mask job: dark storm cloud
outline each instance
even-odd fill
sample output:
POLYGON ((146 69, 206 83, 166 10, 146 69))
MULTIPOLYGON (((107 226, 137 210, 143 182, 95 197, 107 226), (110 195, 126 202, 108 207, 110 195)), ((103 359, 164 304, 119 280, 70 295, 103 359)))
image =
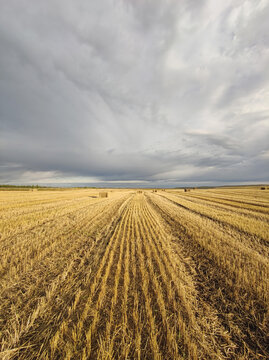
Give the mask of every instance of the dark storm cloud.
POLYGON ((141 1, 109 1, 61 0, 44 2, 11 0, 1 4, 0 25, 0 183, 112 182, 129 181, 169 185, 175 185, 186 182, 206 183, 268 181, 269 175, 269 34, 268 22, 269 4, 268 0, 216 2, 212 0, 196 1, 141 1))

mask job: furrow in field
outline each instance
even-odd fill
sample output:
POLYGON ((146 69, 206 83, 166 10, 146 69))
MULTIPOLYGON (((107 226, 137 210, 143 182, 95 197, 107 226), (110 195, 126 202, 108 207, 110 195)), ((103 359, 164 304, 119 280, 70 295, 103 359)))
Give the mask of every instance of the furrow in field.
MULTIPOLYGON (((53 300, 57 299, 60 307, 56 314, 65 313, 67 308, 74 296, 74 292, 75 288, 79 289, 79 285, 84 282, 91 271, 93 267, 94 251, 99 261, 100 257, 100 250, 106 245, 102 239, 97 241, 89 241, 90 237, 97 231, 98 236, 98 227, 103 226, 105 230, 108 222, 116 208, 112 206, 107 213, 103 213, 103 218, 100 216, 98 221, 89 228, 89 231, 84 232, 78 242, 75 242, 75 247, 68 249, 70 251, 63 254, 64 259, 66 259, 66 255, 70 256, 69 261, 65 262, 65 266, 62 265, 63 260, 57 252, 58 260, 51 264, 57 267, 53 270, 50 266, 50 271, 45 271, 42 277, 42 272, 38 271, 40 279, 36 279, 42 286, 34 283, 32 287, 29 283, 29 288, 17 298, 12 300, 12 296, 9 301, 14 302, 11 308, 6 301, 3 307, 4 311, 12 311, 9 317, 6 316, 2 318, 10 318, 10 327, 15 320, 12 314, 16 315, 16 308, 20 307, 20 312, 25 315, 19 321, 18 328, 16 331, 17 335, 9 345, 15 347, 16 343, 22 345, 23 341, 29 341, 32 332, 36 331, 34 326, 36 322, 44 317, 44 312, 50 314, 49 305, 52 305, 51 311, 57 305, 48 303, 48 309, 45 302, 49 298, 53 300), (70 299, 64 304, 61 300, 61 296, 57 296, 62 294, 62 299, 70 299), (71 269, 75 270, 70 279, 69 276, 71 269), (88 267, 89 273, 84 273, 88 267), (68 287, 70 291, 65 293, 64 289, 68 290, 68 287), (74 254, 72 256, 72 249, 74 254), (85 269, 85 263, 87 266, 85 269), (57 289, 59 292, 57 295, 57 289)), ((53 331, 53 326, 50 330, 50 323, 54 321, 53 318, 47 320, 47 327, 38 331, 40 332, 53 331)), ((32 280, 37 274, 33 273, 31 277, 32 280)), ((14 290, 14 296, 19 292, 14 290)), ((41 340, 43 338, 39 333, 41 340)), ((119 208, 121 201, 117 207, 119 208)), ((8 334, 8 326, 6 330, 8 334)), ((33 355, 35 354, 32 348, 33 355)), ((12 337, 12 330, 10 334, 12 337)))
MULTIPOLYGON (((39 226, 39 227, 48 222, 59 216, 64 216, 70 213, 70 209, 68 205, 60 208, 53 208, 31 214, 31 213, 24 215, 20 217, 15 216, 10 219, 2 220, 1 219, 0 230, 2 234, 2 242, 7 243, 12 239, 17 238, 17 236, 26 232, 34 228, 39 226)), ((90 204, 90 200, 85 202, 79 203, 74 204, 73 207, 72 212, 75 212, 76 208, 79 211, 82 207, 86 208, 90 204)))
POLYGON ((18 220, 21 217, 31 215, 32 217, 39 213, 40 218, 44 213, 44 215, 50 211, 55 211, 59 212, 63 208, 67 208, 74 207, 74 205, 89 204, 89 202, 98 202, 99 198, 94 200, 88 196, 87 197, 83 196, 85 197, 81 197, 73 199, 60 199, 62 198, 57 199, 53 198, 49 201, 43 202, 45 201, 40 201, 35 204, 23 203, 23 207, 19 207, 15 205, 12 207, 7 209, 5 208, 0 210, 0 220, 6 220, 11 221, 14 219, 18 220))
POLYGON ((210 206, 214 206, 229 210, 235 212, 255 217, 259 217, 264 221, 268 220, 269 210, 269 206, 264 205, 262 206, 252 204, 247 202, 230 199, 220 197, 210 196, 207 193, 207 196, 190 192, 187 196, 182 193, 175 193, 175 195, 183 197, 187 199, 199 200, 202 204, 204 202, 210 206))
POLYGON ((48 206, 48 207, 60 205, 66 203, 74 204, 78 201, 89 200, 89 197, 93 199, 97 196, 97 192, 90 190, 76 190, 74 191, 63 191, 57 192, 53 191, 39 192, 25 192, 21 193, 19 192, 11 193, 13 192, 5 193, 0 193, 0 217, 6 214, 12 217, 14 214, 18 215, 22 212, 26 211, 26 212, 48 206))
MULTIPOLYGON (((143 251, 142 244, 142 240, 143 238, 137 221, 135 224, 137 251, 138 262, 139 266, 138 270, 140 274, 142 293, 145 306, 147 320, 151 352, 154 359, 161 359, 161 354, 160 350, 157 335, 158 337, 158 327, 156 323, 155 315, 152 308, 152 301, 149 286, 150 286, 149 282, 150 282, 148 271, 147 269, 145 255, 143 251)), ((150 353, 150 350, 147 352, 150 353)))
POLYGON ((251 208, 256 211, 264 211, 268 213, 269 203, 269 195, 267 199, 264 197, 265 193, 261 193, 259 197, 257 197, 257 190, 255 193, 255 197, 251 198, 247 196, 247 193, 242 194, 236 193, 238 194, 232 193, 225 193, 215 192, 208 190, 209 191, 194 190, 196 191, 191 190, 191 191, 186 193, 182 191, 167 191, 166 193, 181 195, 189 197, 194 197, 206 199, 214 201, 219 201, 223 204, 230 204, 245 208, 251 208))
POLYGON ((165 356, 172 359, 175 358, 180 359, 181 355, 179 354, 180 338, 180 332, 177 326, 177 319, 173 319, 176 312, 175 306, 173 302, 175 294, 171 286, 171 279, 167 272, 167 270, 158 252, 155 247, 155 243, 153 243, 152 234, 149 230, 148 223, 148 217, 143 206, 140 210, 141 215, 138 221, 140 231, 140 235, 143 241, 141 243, 141 247, 145 256, 147 272, 149 275, 149 289, 151 301, 152 312, 156 314, 156 322, 161 325, 157 338, 161 353, 165 356))
POLYGON ((237 202, 239 203, 243 203, 251 205, 264 206, 268 208, 269 204, 269 193, 267 192, 262 192, 256 189, 253 192, 249 189, 242 191, 238 190, 240 189, 234 190, 230 190, 226 189, 223 191, 218 190, 214 189, 216 190, 210 190, 206 191, 207 196, 218 197, 224 199, 232 200, 237 202))
MULTIPOLYGON (((161 270, 162 277, 165 279, 164 283, 170 296, 167 304, 170 303, 172 308, 170 317, 174 318, 174 330, 180 334, 180 341, 186 354, 193 359, 207 358, 211 355, 211 358, 222 359, 225 354, 225 347, 227 347, 227 339, 223 338, 218 340, 219 349, 216 349, 215 342, 209 339, 212 332, 211 328, 207 326, 207 323, 196 318, 195 314, 198 312, 196 302, 195 291, 192 277, 187 275, 188 270, 184 267, 185 263, 172 248, 170 243, 171 239, 171 235, 163 229, 156 213, 152 207, 148 204, 145 208, 147 215, 145 215, 146 223, 153 241, 150 242, 156 259, 159 259, 158 263, 161 270)), ((211 319, 214 323, 216 318, 207 313, 207 320, 211 319)))
POLYGON ((69 239, 79 235, 88 223, 93 221, 98 215, 97 209, 92 209, 87 207, 83 212, 78 212, 72 220, 68 216, 64 219, 57 218, 53 223, 42 227, 40 232, 38 228, 27 232, 22 236, 18 236, 17 239, 18 244, 13 245, 12 248, 6 248, 3 252, 3 261, 0 268, 0 274, 2 285, 6 282, 10 285, 10 282, 19 281, 17 278, 34 267, 37 262, 40 262, 47 257, 57 253, 57 248, 64 238, 64 245, 69 245, 69 239), (20 237, 23 240, 19 240, 20 237))
MULTIPOLYGON (((88 267, 88 263, 95 245, 93 243, 86 247, 84 246, 70 262, 61 274, 55 278, 51 284, 46 288, 45 293, 38 300, 33 310, 31 305, 24 309, 27 313, 24 317, 16 318, 15 308, 11 316, 10 320, 4 329, 8 336, 3 336, 2 349, 3 353, 10 351, 14 354, 10 359, 27 359, 27 360, 39 358, 41 348, 40 345, 48 344, 48 338, 52 337, 55 330, 55 325, 62 317, 71 315, 75 310, 79 299, 82 293, 81 289, 87 276, 81 278, 73 274, 78 272, 83 273, 88 267), (36 334, 38 334, 38 339, 35 339, 36 334), (26 351, 29 346, 30 352, 26 351)), ((19 307, 17 303, 15 307, 19 307)))
MULTIPOLYGON (((123 358, 128 358, 130 349, 132 336, 129 330, 128 311, 129 313, 129 290, 131 278, 131 272, 130 268, 131 268, 130 262, 135 260, 130 258, 130 249, 132 240, 132 233, 134 224, 133 215, 131 221, 128 228, 128 233, 126 237, 126 249, 124 262, 123 289, 123 299, 121 308, 122 320, 121 318, 122 327, 120 333, 121 340, 119 343, 120 352, 123 358)), ((131 281, 134 281, 133 277, 131 281)))
POLYGON ((208 211, 212 210, 212 211, 224 213, 225 211, 227 218, 230 214, 230 217, 236 216, 236 217, 240 216, 244 218, 248 218, 248 219, 263 223, 263 222, 268 225, 269 221, 269 208, 267 213, 249 209, 244 207, 233 206, 229 204, 221 203, 221 199, 219 202, 213 201, 207 198, 203 198, 196 196, 179 194, 175 195, 180 199, 183 199, 194 204, 199 205, 206 207, 208 211))
MULTIPOLYGON (((106 317, 106 326, 104 332, 98 331, 99 342, 99 348, 97 354, 97 359, 113 359, 117 350, 115 347, 115 340, 121 330, 119 326, 121 318, 119 313, 119 309, 121 309, 122 297, 122 281, 124 276, 123 271, 123 258, 126 252, 126 242, 129 241, 128 237, 130 224, 131 214, 131 205, 129 205, 129 213, 123 226, 119 248, 119 253, 118 257, 113 259, 113 264, 115 268, 114 272, 110 270, 110 284, 108 280, 106 291, 105 291, 107 300, 109 298, 109 294, 111 291, 111 301, 107 301, 110 307, 109 312, 106 317), (121 281, 121 287, 119 290, 120 284, 121 281)), ((105 322, 100 319, 100 323, 105 322)))
POLYGON ((49 218, 43 217, 44 214, 40 215, 35 218, 31 217, 25 221, 23 219, 22 224, 15 223, 11 224, 7 227, 6 227, 4 222, 1 222, 1 226, 3 227, 4 231, 2 229, 1 235, 0 248, 1 252, 7 250, 20 244, 20 241, 23 241, 23 237, 30 232, 39 229, 42 231, 44 226, 53 226, 56 221, 57 223, 57 227, 61 219, 65 220, 70 218, 71 220, 79 213, 88 208, 98 206, 102 202, 107 203, 109 200, 100 200, 99 202, 95 203, 88 202, 87 205, 79 203, 74 207, 69 208, 69 206, 64 207, 62 214, 57 212, 51 213, 49 218))
POLYGON ((266 251, 266 255, 269 256, 269 224, 255 219, 251 219, 238 214, 231 215, 227 211, 212 209, 209 207, 188 201, 184 199, 169 195, 161 196, 179 207, 192 213, 216 223, 220 229, 223 228, 223 232, 231 234, 236 232, 239 241, 244 241, 244 245, 252 249, 252 251, 256 251, 262 254, 266 251))
POLYGON ((131 331, 129 320, 129 314, 130 282, 134 280, 131 275, 131 263, 130 250, 132 238, 132 234, 133 218, 132 214, 133 208, 133 203, 130 203, 130 216, 126 221, 123 235, 124 237, 123 241, 120 246, 120 254, 116 272, 113 298, 112 301, 110 310, 109 321, 106 325, 106 332, 100 337, 99 344, 98 355, 97 359, 103 360, 104 359, 120 358, 129 359, 129 352, 133 350, 133 334, 131 331))
POLYGON ((92 357, 98 349, 98 345, 97 328, 100 332, 105 323, 100 320, 102 319, 106 319, 107 311, 108 309, 104 307, 108 296, 111 296, 112 287, 109 294, 109 282, 113 282, 115 278, 115 265, 119 256, 119 249, 126 220, 129 215, 129 210, 126 203, 123 211, 118 218, 118 222, 112 236, 107 239, 107 246, 104 254, 100 261, 98 268, 93 278, 85 304, 83 306, 83 310, 76 324, 71 330, 72 335, 71 340, 66 343, 66 358, 78 357, 82 350, 84 358, 92 357))
POLYGON ((85 357, 87 352, 91 353, 91 348, 92 340, 91 331, 87 330, 87 336, 84 335, 90 319, 92 319, 92 314, 94 310, 94 303, 101 286, 102 277, 105 270, 105 265, 108 260, 108 256, 113 250, 114 245, 113 240, 120 227, 121 213, 125 205, 124 203, 111 225, 107 234, 106 233, 98 247, 98 251, 94 254, 89 273, 88 274, 87 269, 82 269, 82 274, 86 272, 88 275, 78 301, 76 304, 76 312, 72 311, 62 322, 58 327, 57 331, 50 341, 51 349, 50 355, 46 355, 50 358, 57 353, 60 358, 69 358, 72 354, 77 353, 77 356, 81 356, 85 357), (89 349, 82 347, 86 344, 89 349), (78 338, 78 344, 76 341, 78 338))
POLYGON ((230 271, 234 281, 238 280, 238 284, 242 283, 248 287, 248 291, 254 292, 256 296, 259 294, 262 301, 264 298, 264 294, 267 294, 268 284, 266 280, 268 277, 268 258, 266 254, 267 247, 261 247, 261 251, 259 252, 254 251, 251 247, 247 246, 249 239, 244 237, 243 234, 228 233, 224 233, 222 227, 210 219, 204 218, 190 210, 184 208, 176 209, 177 204, 174 205, 163 198, 163 205, 165 205, 168 212, 174 209, 174 213, 178 218, 182 218, 182 222, 185 222, 185 229, 193 232, 203 245, 213 254, 218 255, 218 260, 219 266, 222 266, 230 271), (246 276, 247 272, 252 276, 246 276), (227 252, 229 250, 227 254, 222 254, 223 252, 227 252), (188 230, 188 221, 190 225, 188 230), (234 279, 235 275, 238 277, 234 279), (196 229, 196 235, 194 232, 196 229))
POLYGON ((137 213, 133 210, 132 224, 131 241, 131 272, 132 280, 131 287, 132 299, 130 303, 131 309, 131 318, 129 322, 130 326, 133 336, 133 344, 132 349, 130 349, 131 356, 135 359, 140 360, 143 354, 142 343, 143 316, 142 304, 139 300, 141 299, 139 291, 140 290, 136 287, 139 286, 139 276, 137 270, 137 248, 136 244, 135 221, 135 217, 137 217, 137 213), (133 329, 131 328, 133 324, 133 329))
POLYGON ((58 251, 64 252, 64 248, 72 246, 72 238, 81 236, 82 230, 86 233, 96 219, 102 217, 102 211, 109 212, 114 203, 117 204, 115 200, 110 203, 105 203, 99 204, 94 207, 87 207, 73 215, 72 219, 68 217, 61 219, 56 218, 52 227, 52 224, 45 226, 41 229, 36 229, 24 234, 23 239, 15 246, 2 252, 3 258, 0 268, 0 275, 2 279, 1 284, 1 288, 5 287, 5 283, 9 284, 19 281, 23 274, 32 269, 49 256, 49 257, 57 255, 58 251))
POLYGON ((163 198, 151 195, 151 200, 178 240, 177 245, 185 255, 191 257, 196 274, 196 287, 198 294, 198 300, 214 309, 218 319, 232 340, 231 345, 228 349, 230 353, 229 358, 238 358, 244 354, 250 359, 263 359, 269 354, 266 347, 268 330, 266 322, 268 318, 268 299, 264 298, 268 295, 268 262, 260 257, 255 260, 251 253, 246 253, 245 249, 234 243, 234 239, 224 238, 218 231, 196 215, 184 209, 180 210, 174 205, 163 198), (237 345, 233 350, 233 343, 237 345))

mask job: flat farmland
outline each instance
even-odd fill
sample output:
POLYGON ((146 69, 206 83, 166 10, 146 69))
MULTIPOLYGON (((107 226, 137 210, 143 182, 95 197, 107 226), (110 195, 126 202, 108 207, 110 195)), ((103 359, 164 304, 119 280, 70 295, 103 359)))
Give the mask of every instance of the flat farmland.
POLYGON ((98 190, 78 189, 55 191, 0 191, 0 359, 160 359, 269 359, 269 314, 269 190, 242 187, 184 191, 180 190, 107 190, 108 198, 100 198, 98 190))

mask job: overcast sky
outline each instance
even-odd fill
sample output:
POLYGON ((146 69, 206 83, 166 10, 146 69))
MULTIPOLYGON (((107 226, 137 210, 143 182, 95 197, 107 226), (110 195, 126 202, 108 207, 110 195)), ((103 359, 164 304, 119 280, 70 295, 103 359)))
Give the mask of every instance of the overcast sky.
POLYGON ((264 183, 269 181, 269 0, 228 0, 224 1, 208 0, 112 0, 9 0, 0 2, 0 183, 21 184, 51 183, 134 184, 144 186, 178 186, 186 184, 264 183))

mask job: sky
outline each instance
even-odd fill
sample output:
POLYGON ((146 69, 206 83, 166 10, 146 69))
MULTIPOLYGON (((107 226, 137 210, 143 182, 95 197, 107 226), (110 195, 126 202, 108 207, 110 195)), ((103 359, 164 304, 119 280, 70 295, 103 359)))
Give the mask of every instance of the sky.
POLYGON ((0 184, 68 184, 121 186, 162 187, 260 183, 269 183, 269 0, 228 0, 224 1, 206 0, 49 0, 45 1, 27 0, 0 1, 0 184))

